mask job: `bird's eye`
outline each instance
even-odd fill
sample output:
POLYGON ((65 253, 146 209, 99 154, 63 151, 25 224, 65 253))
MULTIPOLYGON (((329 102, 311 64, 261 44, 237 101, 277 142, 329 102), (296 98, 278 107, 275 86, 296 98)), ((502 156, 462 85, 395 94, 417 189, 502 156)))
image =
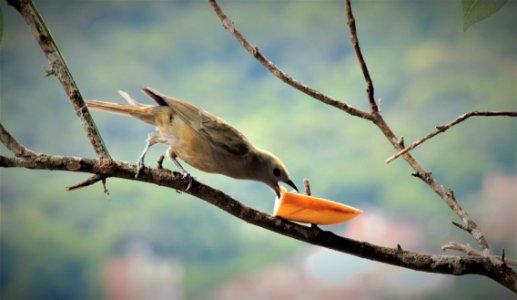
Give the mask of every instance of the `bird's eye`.
POLYGON ((276 168, 276 166, 273 170, 273 174, 275 177, 279 177, 281 172, 280 172, 279 168, 276 168))

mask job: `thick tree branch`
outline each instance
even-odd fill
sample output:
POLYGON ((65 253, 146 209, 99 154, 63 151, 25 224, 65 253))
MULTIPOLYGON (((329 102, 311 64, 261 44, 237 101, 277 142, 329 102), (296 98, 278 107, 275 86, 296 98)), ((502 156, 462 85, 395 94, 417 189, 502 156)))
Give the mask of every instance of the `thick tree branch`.
POLYGON ((0 167, 12 167, 48 170, 57 170, 90 173, 106 178, 113 177, 150 183, 182 191, 205 201, 246 222, 301 241, 372 260, 419 271, 457 275, 475 274, 484 275, 517 292, 517 273, 503 264, 495 265, 487 257, 471 256, 430 255, 394 248, 383 247, 339 236, 331 232, 321 230, 317 227, 308 227, 266 214, 244 205, 223 192, 194 180, 190 190, 184 191, 189 181, 179 173, 164 169, 153 169, 145 168, 137 180, 135 179, 136 165, 114 160, 108 168, 101 160, 96 159, 35 153, 35 155, 27 158, 0 156, 0 167))
POLYGON ((228 18, 215 0, 209 0, 215 12, 221 21, 225 29, 227 29, 250 54, 254 57, 267 69, 274 75, 287 84, 323 103, 329 105, 346 112, 351 115, 370 120, 372 116, 369 113, 353 107, 341 101, 335 99, 318 91, 299 81, 279 68, 263 55, 259 49, 246 40, 240 32, 234 25, 233 21, 228 18))
POLYGON ((77 86, 50 32, 46 26, 42 17, 34 4, 31 0, 7 0, 8 4, 14 7, 24 18, 26 22, 32 30, 37 41, 47 58, 50 65, 50 69, 46 71, 46 75, 56 75, 63 87, 76 113, 80 120, 93 147, 100 159, 111 159, 108 151, 104 144, 92 118, 85 104, 77 86))
POLYGON ((452 127, 466 120, 471 117, 476 116, 502 116, 517 117, 517 112, 505 111, 497 112, 487 111, 483 112, 477 111, 466 113, 460 116, 448 124, 436 126, 436 130, 430 133, 424 137, 414 142, 410 145, 392 156, 386 159, 386 163, 389 163, 408 152, 412 150, 426 141, 432 138, 437 135, 446 131, 452 127))

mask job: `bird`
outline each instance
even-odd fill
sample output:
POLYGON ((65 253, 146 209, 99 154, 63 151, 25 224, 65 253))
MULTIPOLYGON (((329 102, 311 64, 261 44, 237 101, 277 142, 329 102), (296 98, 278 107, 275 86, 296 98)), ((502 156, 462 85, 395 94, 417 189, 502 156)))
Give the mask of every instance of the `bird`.
POLYGON ((166 152, 168 158, 177 166, 184 178, 189 177, 189 183, 185 191, 191 188, 193 177, 181 165, 178 158, 195 168, 204 172, 220 174, 237 179, 253 180, 264 183, 272 189, 280 199, 280 182, 286 183, 297 191, 297 187, 291 179, 284 163, 272 153, 257 147, 242 133, 224 120, 192 104, 180 99, 165 95, 149 87, 141 88, 144 94, 155 101, 157 105, 142 104, 133 99, 125 92, 119 90, 119 94, 130 104, 121 104, 96 100, 85 100, 87 107, 93 110, 133 117, 156 127, 156 131, 148 134, 144 149, 137 162, 137 169, 135 177, 139 177, 145 167, 144 160, 149 148, 156 144, 165 144, 169 146, 166 152))

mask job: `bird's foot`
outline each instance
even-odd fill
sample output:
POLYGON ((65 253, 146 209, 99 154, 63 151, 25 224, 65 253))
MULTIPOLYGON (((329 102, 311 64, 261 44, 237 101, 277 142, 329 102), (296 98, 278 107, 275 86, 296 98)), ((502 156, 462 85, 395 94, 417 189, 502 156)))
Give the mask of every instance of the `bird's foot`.
POLYGON ((171 148, 169 148, 168 153, 169 158, 171 159, 178 168, 180 172, 182 175, 182 179, 184 179, 188 178, 188 183, 186 189, 183 191, 187 191, 192 187, 193 181, 196 179, 192 175, 185 170, 176 158, 176 156, 171 154, 173 152, 170 152, 171 148))
POLYGON ((188 179, 188 183, 186 188, 185 191, 191 190, 190 189, 195 179, 195 177, 191 175, 191 174, 184 170, 180 173, 182 174, 182 179, 188 179))

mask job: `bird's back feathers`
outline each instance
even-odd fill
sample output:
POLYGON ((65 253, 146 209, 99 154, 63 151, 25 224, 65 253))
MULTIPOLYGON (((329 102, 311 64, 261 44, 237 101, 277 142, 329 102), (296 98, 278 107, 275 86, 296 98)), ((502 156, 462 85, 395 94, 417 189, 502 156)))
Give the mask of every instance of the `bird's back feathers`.
POLYGON ((164 95, 150 88, 143 88, 144 93, 153 99, 160 105, 167 105, 190 127, 195 131, 210 141, 212 145, 222 151, 227 152, 233 155, 246 155, 252 146, 246 137, 240 132, 222 119, 189 103, 179 99, 164 95))

